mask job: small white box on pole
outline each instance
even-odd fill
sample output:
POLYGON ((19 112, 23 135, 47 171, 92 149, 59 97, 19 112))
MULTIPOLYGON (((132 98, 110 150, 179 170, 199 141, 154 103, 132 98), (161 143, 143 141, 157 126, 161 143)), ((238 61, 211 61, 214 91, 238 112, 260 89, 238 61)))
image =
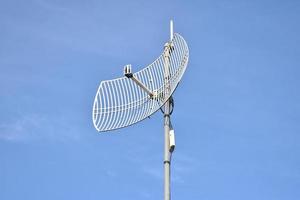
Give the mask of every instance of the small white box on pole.
POLYGON ((170 143, 170 152, 173 152, 175 148, 175 134, 173 129, 172 128, 169 132, 170 140, 169 139, 170 143))

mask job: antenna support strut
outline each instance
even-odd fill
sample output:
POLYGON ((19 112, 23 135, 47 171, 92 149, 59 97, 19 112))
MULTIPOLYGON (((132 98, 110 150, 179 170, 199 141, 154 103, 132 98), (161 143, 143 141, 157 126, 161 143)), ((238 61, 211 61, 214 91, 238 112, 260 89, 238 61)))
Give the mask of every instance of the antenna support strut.
POLYGON ((154 94, 154 93, 145 86, 138 78, 134 76, 131 70, 131 65, 126 65, 124 68, 124 75, 128 78, 132 80, 143 90, 151 97, 149 98, 153 98, 154 94))

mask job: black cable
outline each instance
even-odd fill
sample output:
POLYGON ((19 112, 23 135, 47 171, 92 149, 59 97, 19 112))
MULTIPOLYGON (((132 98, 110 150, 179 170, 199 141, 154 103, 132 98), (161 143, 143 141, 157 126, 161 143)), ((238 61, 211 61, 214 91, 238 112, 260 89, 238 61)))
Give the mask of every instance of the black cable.
MULTIPOLYGON (((173 113, 174 107, 174 100, 172 96, 169 98, 170 104, 170 111, 169 115, 171 115, 173 113)), ((161 105, 160 109, 163 114, 165 114, 164 109, 163 111, 162 107, 161 105)))
POLYGON ((170 100, 170 106, 173 108, 169 110, 172 110, 170 112, 170 116, 173 112, 174 108, 174 100, 172 96, 171 96, 169 100, 170 100))

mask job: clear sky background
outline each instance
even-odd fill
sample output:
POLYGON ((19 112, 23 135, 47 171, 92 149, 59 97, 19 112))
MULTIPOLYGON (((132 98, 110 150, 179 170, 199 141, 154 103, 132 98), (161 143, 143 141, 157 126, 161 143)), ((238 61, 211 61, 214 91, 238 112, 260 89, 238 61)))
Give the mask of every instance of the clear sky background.
POLYGON ((175 107, 172 119, 176 134, 176 149, 173 156, 172 175, 172 200, 200 199, 213 200, 300 200, 300 38, 300 1, 275 1, 260 0, 254 1, 238 0, 200 1, 118 1, 30 0, 26 1, 0 0, 0 200, 100 200, 135 200, 146 199, 157 200, 163 198, 163 116, 159 111, 149 119, 127 128, 103 134, 97 133, 92 124, 91 114, 94 97, 100 81, 120 77, 125 64, 131 63, 134 70, 139 70, 152 62, 162 51, 163 45, 169 38, 169 20, 174 18, 174 29, 186 39, 190 49, 190 61, 182 81, 174 95, 175 107))

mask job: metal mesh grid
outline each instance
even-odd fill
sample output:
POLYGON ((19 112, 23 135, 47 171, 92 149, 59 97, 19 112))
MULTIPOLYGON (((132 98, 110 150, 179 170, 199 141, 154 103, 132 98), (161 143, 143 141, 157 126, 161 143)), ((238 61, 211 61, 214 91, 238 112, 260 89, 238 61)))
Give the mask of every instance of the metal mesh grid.
POLYGON ((157 95, 152 98, 135 83, 131 79, 124 77, 116 79, 103 81, 101 82, 95 97, 92 116, 95 128, 99 131, 105 131, 112 130, 128 126, 138 122, 148 117, 158 110, 167 100, 173 93, 186 69, 188 61, 189 53, 188 47, 183 37, 175 33, 172 42, 174 49, 171 53, 169 61, 170 65, 170 77, 168 78, 168 82, 165 82, 164 75, 164 52, 151 64, 139 72, 134 73, 134 76, 138 79, 149 89, 157 95), (170 95, 166 96, 165 93, 165 87, 168 83, 170 86, 170 95))

